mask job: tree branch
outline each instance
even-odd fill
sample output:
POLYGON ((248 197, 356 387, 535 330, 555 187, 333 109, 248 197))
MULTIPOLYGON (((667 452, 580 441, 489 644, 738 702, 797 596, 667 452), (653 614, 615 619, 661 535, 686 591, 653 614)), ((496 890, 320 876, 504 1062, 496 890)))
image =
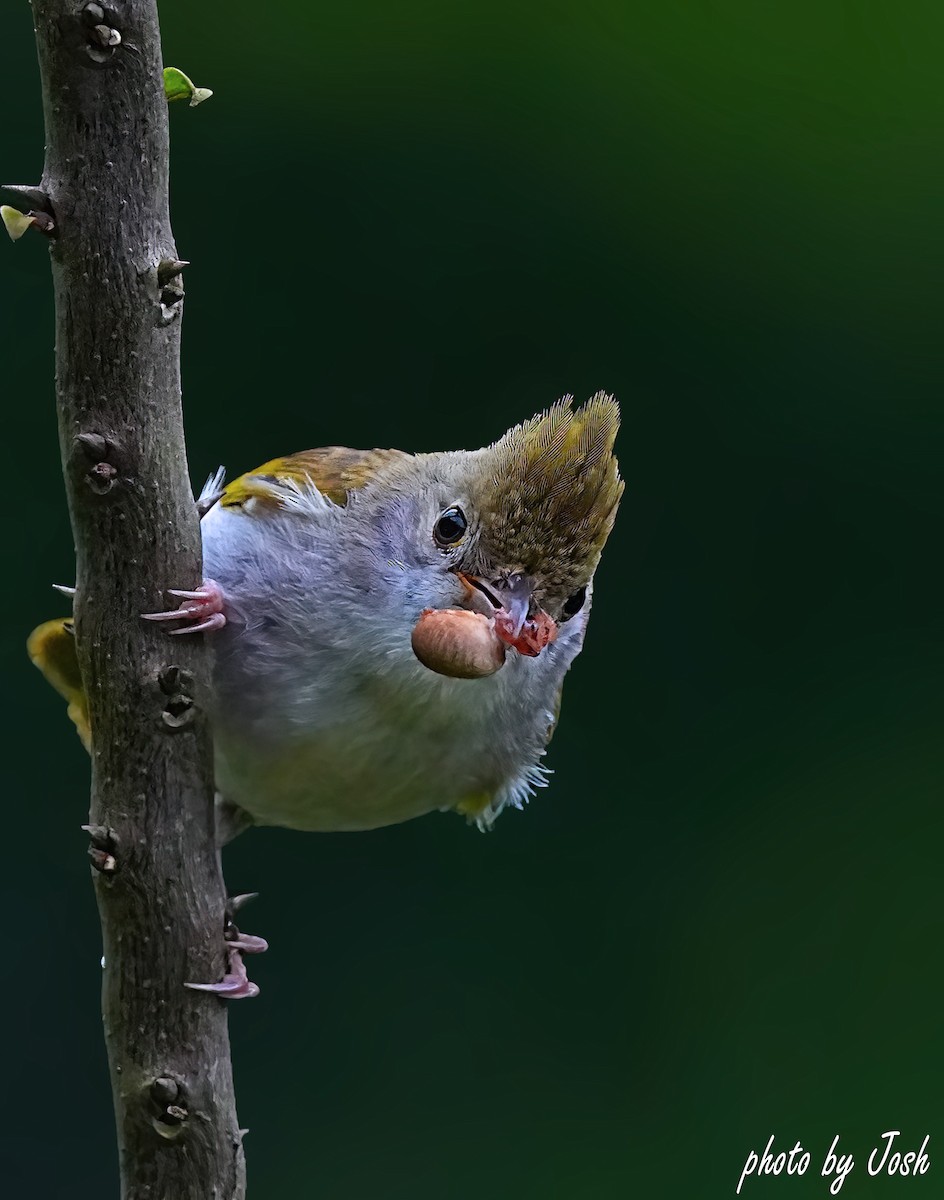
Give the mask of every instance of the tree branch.
POLYGON ((93 731, 90 849, 104 941, 103 1013, 117 1121, 123 1197, 129 1200, 228 1200, 244 1196, 244 1161, 235 1110, 225 1004, 184 988, 185 980, 215 980, 223 974, 224 892, 214 834, 211 743, 208 725, 196 701, 207 685, 208 666, 201 638, 170 638, 138 618, 142 612, 165 607, 163 589, 199 585, 201 575, 199 524, 188 481, 180 405, 179 358, 182 288, 161 263, 179 264, 168 217, 168 126, 156 0, 114 0, 101 5, 80 0, 32 0, 43 87, 47 148, 42 185, 27 192, 35 210, 53 216, 50 242, 56 305, 56 357, 60 444, 77 555, 76 636, 93 731))

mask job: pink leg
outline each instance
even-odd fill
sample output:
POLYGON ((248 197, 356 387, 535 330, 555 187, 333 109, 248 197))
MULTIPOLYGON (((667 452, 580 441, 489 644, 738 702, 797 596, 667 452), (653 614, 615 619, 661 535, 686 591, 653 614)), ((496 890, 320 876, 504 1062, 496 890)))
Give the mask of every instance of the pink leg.
POLYGON ((205 984, 186 982, 184 986, 192 990, 198 990, 213 993, 224 999, 253 998, 260 994, 259 986, 249 980, 245 965, 242 959, 242 954, 237 950, 231 950, 229 957, 228 971, 220 982, 213 984, 205 984))
POLYGON ((216 994, 225 999, 254 998, 261 992, 257 984, 250 982, 242 956, 246 953, 262 953, 268 949, 268 943, 261 937, 241 933, 232 921, 232 915, 256 895, 253 893, 234 897, 228 902, 226 929, 224 935, 227 952, 227 972, 219 983, 184 983, 187 988, 216 994))
POLYGON ((199 589, 190 591, 174 589, 168 589, 168 594, 183 601, 178 608, 170 611, 142 614, 142 618, 153 621, 181 621, 187 623, 169 631, 173 635, 207 632, 222 628, 226 623, 226 618, 223 612, 224 596, 222 588, 215 581, 207 579, 199 589))
POLYGON ((250 935, 240 935, 239 937, 226 943, 228 951, 228 961, 227 972, 219 983, 184 983, 187 988, 216 994, 225 999, 254 998, 260 994, 259 986, 249 980, 246 968, 242 957, 244 953, 261 953, 267 949, 268 945, 264 939, 250 935))

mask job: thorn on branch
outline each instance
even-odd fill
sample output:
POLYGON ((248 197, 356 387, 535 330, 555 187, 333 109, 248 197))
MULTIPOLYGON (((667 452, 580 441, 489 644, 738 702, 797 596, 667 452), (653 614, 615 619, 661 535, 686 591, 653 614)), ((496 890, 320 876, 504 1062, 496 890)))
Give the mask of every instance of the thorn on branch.
POLYGON ((84 825, 80 827, 90 835, 90 842, 88 855, 92 865, 97 871, 106 876, 112 876, 119 870, 116 856, 117 840, 113 830, 101 825, 84 825))
POLYGON ((171 665, 162 668, 158 676, 158 682, 162 692, 166 695, 173 696, 183 690, 187 691, 192 690, 194 681, 191 673, 175 665, 171 665))
POLYGON ((166 1076, 155 1078, 150 1087, 150 1094, 155 1103, 162 1107, 175 1103, 179 1096, 180 1089, 176 1080, 166 1076))
POLYGON ((112 464, 103 461, 94 464, 86 473, 85 480, 87 484, 93 492, 99 495, 106 495, 112 491, 118 480, 118 471, 112 464))
POLYGON ((189 1116, 188 1110, 182 1102, 182 1087, 172 1077, 165 1076, 154 1079, 149 1089, 150 1098, 158 1112, 152 1119, 155 1130, 164 1138, 175 1138, 181 1131, 181 1127, 189 1116))
POLYGON ((81 433, 76 435, 75 442, 92 462, 101 462, 107 459, 110 447, 109 443, 105 437, 96 433, 81 433))
POLYGON ((185 292, 179 277, 184 267, 189 264, 181 260, 166 259, 159 263, 156 272, 157 280, 160 291, 160 303, 162 323, 168 324, 180 314, 185 292))
POLYGON ((179 276, 185 267, 190 265, 189 260, 164 259, 158 264, 157 273, 158 281, 162 288, 172 280, 179 276))
POLYGON ((195 718, 195 708, 192 698, 183 694, 169 698, 162 712, 162 720, 165 726, 175 731, 189 726, 195 718))
POLYGON ((92 463, 85 472, 84 478, 88 487, 98 495, 107 495, 119 481, 119 469, 109 459, 115 457, 115 448, 103 435, 93 432, 83 432, 74 437, 74 447, 83 459, 92 463))
POLYGON ((112 48, 120 44, 122 40, 121 35, 119 31, 104 24, 99 24, 94 27, 91 35, 98 43, 103 48, 112 48))
POLYGON ((98 872, 106 876, 113 876, 117 871, 117 861, 115 857, 107 852, 91 844, 88 849, 88 855, 92 865, 98 872))
POLYGON ((46 193, 39 186, 23 185, 0 185, 0 190, 13 194, 30 203, 34 210, 39 210, 54 218, 51 201, 46 193))
POLYGON ((158 684, 167 699, 161 714, 161 720, 167 728, 175 731, 187 727, 194 721, 197 710, 191 694, 194 682, 192 675, 174 664, 162 669, 158 675, 158 684))
POLYGON ((47 236, 54 236, 56 229, 55 222, 51 216, 43 211, 30 210, 27 215, 31 218, 34 227, 47 236))
POLYGON ((122 43, 122 35, 112 22, 116 19, 113 13, 107 12, 99 3, 87 3, 81 13, 81 20, 85 28, 85 53, 96 65, 105 65, 112 61, 116 50, 122 43))
POLYGON ((161 296, 161 304, 168 309, 172 308, 177 305, 184 299, 185 293, 182 287, 173 283, 167 283, 162 287, 161 296))
POLYGON ((114 831, 103 825, 91 824, 85 824, 80 827, 83 831, 88 833, 93 843, 101 848, 113 850, 116 842, 116 836, 114 831))

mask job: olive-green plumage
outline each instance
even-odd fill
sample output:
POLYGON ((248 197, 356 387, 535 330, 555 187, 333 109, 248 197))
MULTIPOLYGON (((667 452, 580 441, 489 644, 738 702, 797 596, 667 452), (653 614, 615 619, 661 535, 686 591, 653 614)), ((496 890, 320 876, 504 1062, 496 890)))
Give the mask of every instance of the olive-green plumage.
POLYGON ((613 449, 619 425, 619 411, 615 400, 601 392, 575 411, 572 407, 573 397, 566 397, 540 416, 515 427, 485 451, 490 457, 488 476, 481 481, 477 495, 481 517, 481 551, 492 560, 531 575, 539 575, 546 592, 566 596, 592 576, 613 525, 623 487, 613 449))

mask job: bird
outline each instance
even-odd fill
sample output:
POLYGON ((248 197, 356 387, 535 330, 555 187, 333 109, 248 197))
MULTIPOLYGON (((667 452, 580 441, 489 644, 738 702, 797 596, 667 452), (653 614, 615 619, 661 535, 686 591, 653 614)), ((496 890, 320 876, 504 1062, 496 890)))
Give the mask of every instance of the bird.
MULTIPOLYGON (((206 633, 212 646, 212 684, 207 704, 213 734, 218 801, 241 824, 265 824, 318 832, 371 830, 440 810, 455 811, 487 831, 505 809, 523 807, 550 774, 542 761, 558 720, 563 678, 583 646, 592 601, 593 580, 624 490, 613 448, 621 419, 616 399, 601 391, 578 407, 568 395, 481 449, 425 453, 329 446, 276 458, 225 485, 221 472, 209 479, 200 498, 204 583, 198 589, 171 593, 180 606, 144 615, 175 634, 206 633)), ((63 697, 87 747, 92 739, 68 620, 43 623, 29 638, 29 655, 63 697)))

